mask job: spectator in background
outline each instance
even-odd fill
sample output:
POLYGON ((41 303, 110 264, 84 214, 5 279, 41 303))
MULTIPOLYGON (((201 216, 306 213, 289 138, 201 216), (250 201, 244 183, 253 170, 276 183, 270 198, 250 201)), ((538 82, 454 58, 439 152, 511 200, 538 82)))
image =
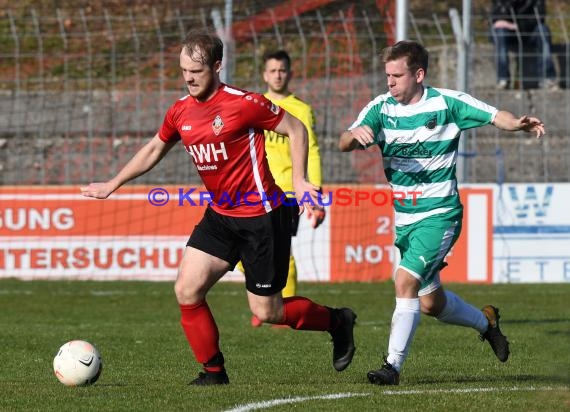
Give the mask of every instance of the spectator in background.
POLYGON ((522 42, 528 45, 534 50, 537 57, 537 76, 541 87, 550 90, 558 90, 556 75, 551 53, 551 32, 545 23, 546 7, 545 0, 493 0, 491 10, 492 36, 496 51, 497 79, 497 89, 507 89, 511 80, 509 66, 508 49, 518 46, 518 33, 522 42))

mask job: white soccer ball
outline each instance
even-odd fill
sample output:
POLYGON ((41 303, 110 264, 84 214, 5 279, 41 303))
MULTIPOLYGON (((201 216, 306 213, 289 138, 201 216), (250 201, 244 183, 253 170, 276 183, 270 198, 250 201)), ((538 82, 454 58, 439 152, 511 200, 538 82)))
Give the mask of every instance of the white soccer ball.
POLYGON ((87 386, 96 382, 101 374, 102 368, 102 360, 99 352, 93 345, 88 342, 80 340, 74 340, 66 343, 59 349, 53 361, 53 366, 55 375, 60 382, 67 386, 87 386))

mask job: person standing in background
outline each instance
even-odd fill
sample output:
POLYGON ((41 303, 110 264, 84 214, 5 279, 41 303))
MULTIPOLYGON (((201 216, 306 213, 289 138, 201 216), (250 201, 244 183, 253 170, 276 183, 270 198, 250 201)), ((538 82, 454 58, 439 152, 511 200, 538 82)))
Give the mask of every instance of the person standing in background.
POLYGON ((545 24, 546 8, 545 0, 493 0, 491 8, 492 39, 495 44, 497 79, 497 89, 506 89, 510 87, 511 78, 509 58, 508 53, 510 49, 518 49, 518 34, 523 43, 530 46, 536 56, 537 77, 541 87, 550 90, 559 90, 551 52, 551 35, 549 27, 545 24))
MULTIPOLYGON (((317 137, 315 131, 315 117, 311 106, 294 95, 289 89, 289 83, 293 75, 290 56, 285 50, 267 51, 263 57, 263 79, 267 87, 264 96, 300 120, 306 127, 308 134, 308 180, 315 185, 320 187, 322 182, 321 161, 317 137)), ((265 146, 270 169, 279 187, 287 194, 291 196, 293 192, 292 169, 292 159, 287 137, 274 131, 265 130, 265 146)), ((295 296, 297 292, 297 268, 292 252, 289 259, 289 268, 286 286, 282 292, 284 298, 295 296)), ((312 228, 317 228, 325 218, 325 209, 319 209, 307 212, 307 217, 311 222, 312 228)), ((251 319, 252 326, 258 327, 263 324, 254 314, 251 319)), ((237 267, 238 271, 244 272, 241 263, 237 267)))

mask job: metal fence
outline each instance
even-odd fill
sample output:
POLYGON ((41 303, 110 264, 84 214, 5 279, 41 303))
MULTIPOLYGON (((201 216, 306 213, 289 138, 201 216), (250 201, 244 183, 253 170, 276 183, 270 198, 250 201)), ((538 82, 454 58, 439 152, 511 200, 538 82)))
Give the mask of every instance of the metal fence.
MULTIPOLYGON (((119 169, 142 143, 156 132, 169 105, 185 93, 178 69, 179 44, 187 29, 194 27, 212 27, 217 14, 205 9, 189 14, 174 8, 151 9, 144 13, 119 13, 106 11, 95 15, 84 9, 48 12, 4 10, 0 17, 0 184, 75 184, 108 177, 119 169)), ((286 48, 293 58, 294 79, 291 86, 297 95, 312 104, 315 111, 326 183, 375 182, 382 174, 377 152, 341 154, 336 147, 338 137, 370 99, 386 90, 379 52, 392 38, 393 22, 389 13, 381 13, 374 2, 333 3, 311 11, 295 10, 283 13, 278 5, 254 15, 245 10, 232 16, 233 37, 225 73, 236 86, 263 92, 260 61, 265 49, 286 48)), ((547 21, 553 34, 556 68, 562 90, 548 91, 533 87, 532 69, 532 56, 512 55, 515 87, 509 90, 496 90, 494 49, 489 36, 488 17, 484 10, 474 10, 472 17, 473 36, 469 68, 469 91, 476 97, 517 114, 532 113, 542 118, 547 125, 548 137, 539 143, 526 134, 502 132, 490 126, 466 134, 466 148, 462 155, 467 165, 466 182, 570 181, 570 154, 566 141, 570 127, 570 49, 570 17, 564 9, 552 7, 547 21)), ((457 47, 449 12, 410 14, 410 38, 423 42, 429 49, 431 58, 428 83, 437 87, 457 88, 457 47)), ((153 171, 138 179, 140 183, 194 183, 199 179, 184 150, 173 150, 153 171)))

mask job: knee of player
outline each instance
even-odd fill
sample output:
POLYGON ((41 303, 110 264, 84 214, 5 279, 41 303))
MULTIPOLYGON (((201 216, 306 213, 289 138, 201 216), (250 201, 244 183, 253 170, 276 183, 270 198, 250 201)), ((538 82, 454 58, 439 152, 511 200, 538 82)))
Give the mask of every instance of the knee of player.
POLYGON ((282 321, 281 317, 277 311, 269 307, 258 307, 251 312, 261 321, 265 323, 278 323, 282 321))
POLYGON ((396 296, 402 298, 417 298, 420 285, 419 281, 414 277, 407 271, 401 268, 399 268, 396 274, 395 282, 394 284, 395 288, 396 296))
POLYGON ((200 302, 205 299, 205 294, 201 293, 185 284, 179 277, 176 281, 174 285, 174 290, 177 300, 179 304, 194 304, 200 302))
POLYGON ((439 303, 434 301, 427 301, 420 299, 420 303, 421 311, 424 315, 435 317, 439 315, 443 309, 439 303))

